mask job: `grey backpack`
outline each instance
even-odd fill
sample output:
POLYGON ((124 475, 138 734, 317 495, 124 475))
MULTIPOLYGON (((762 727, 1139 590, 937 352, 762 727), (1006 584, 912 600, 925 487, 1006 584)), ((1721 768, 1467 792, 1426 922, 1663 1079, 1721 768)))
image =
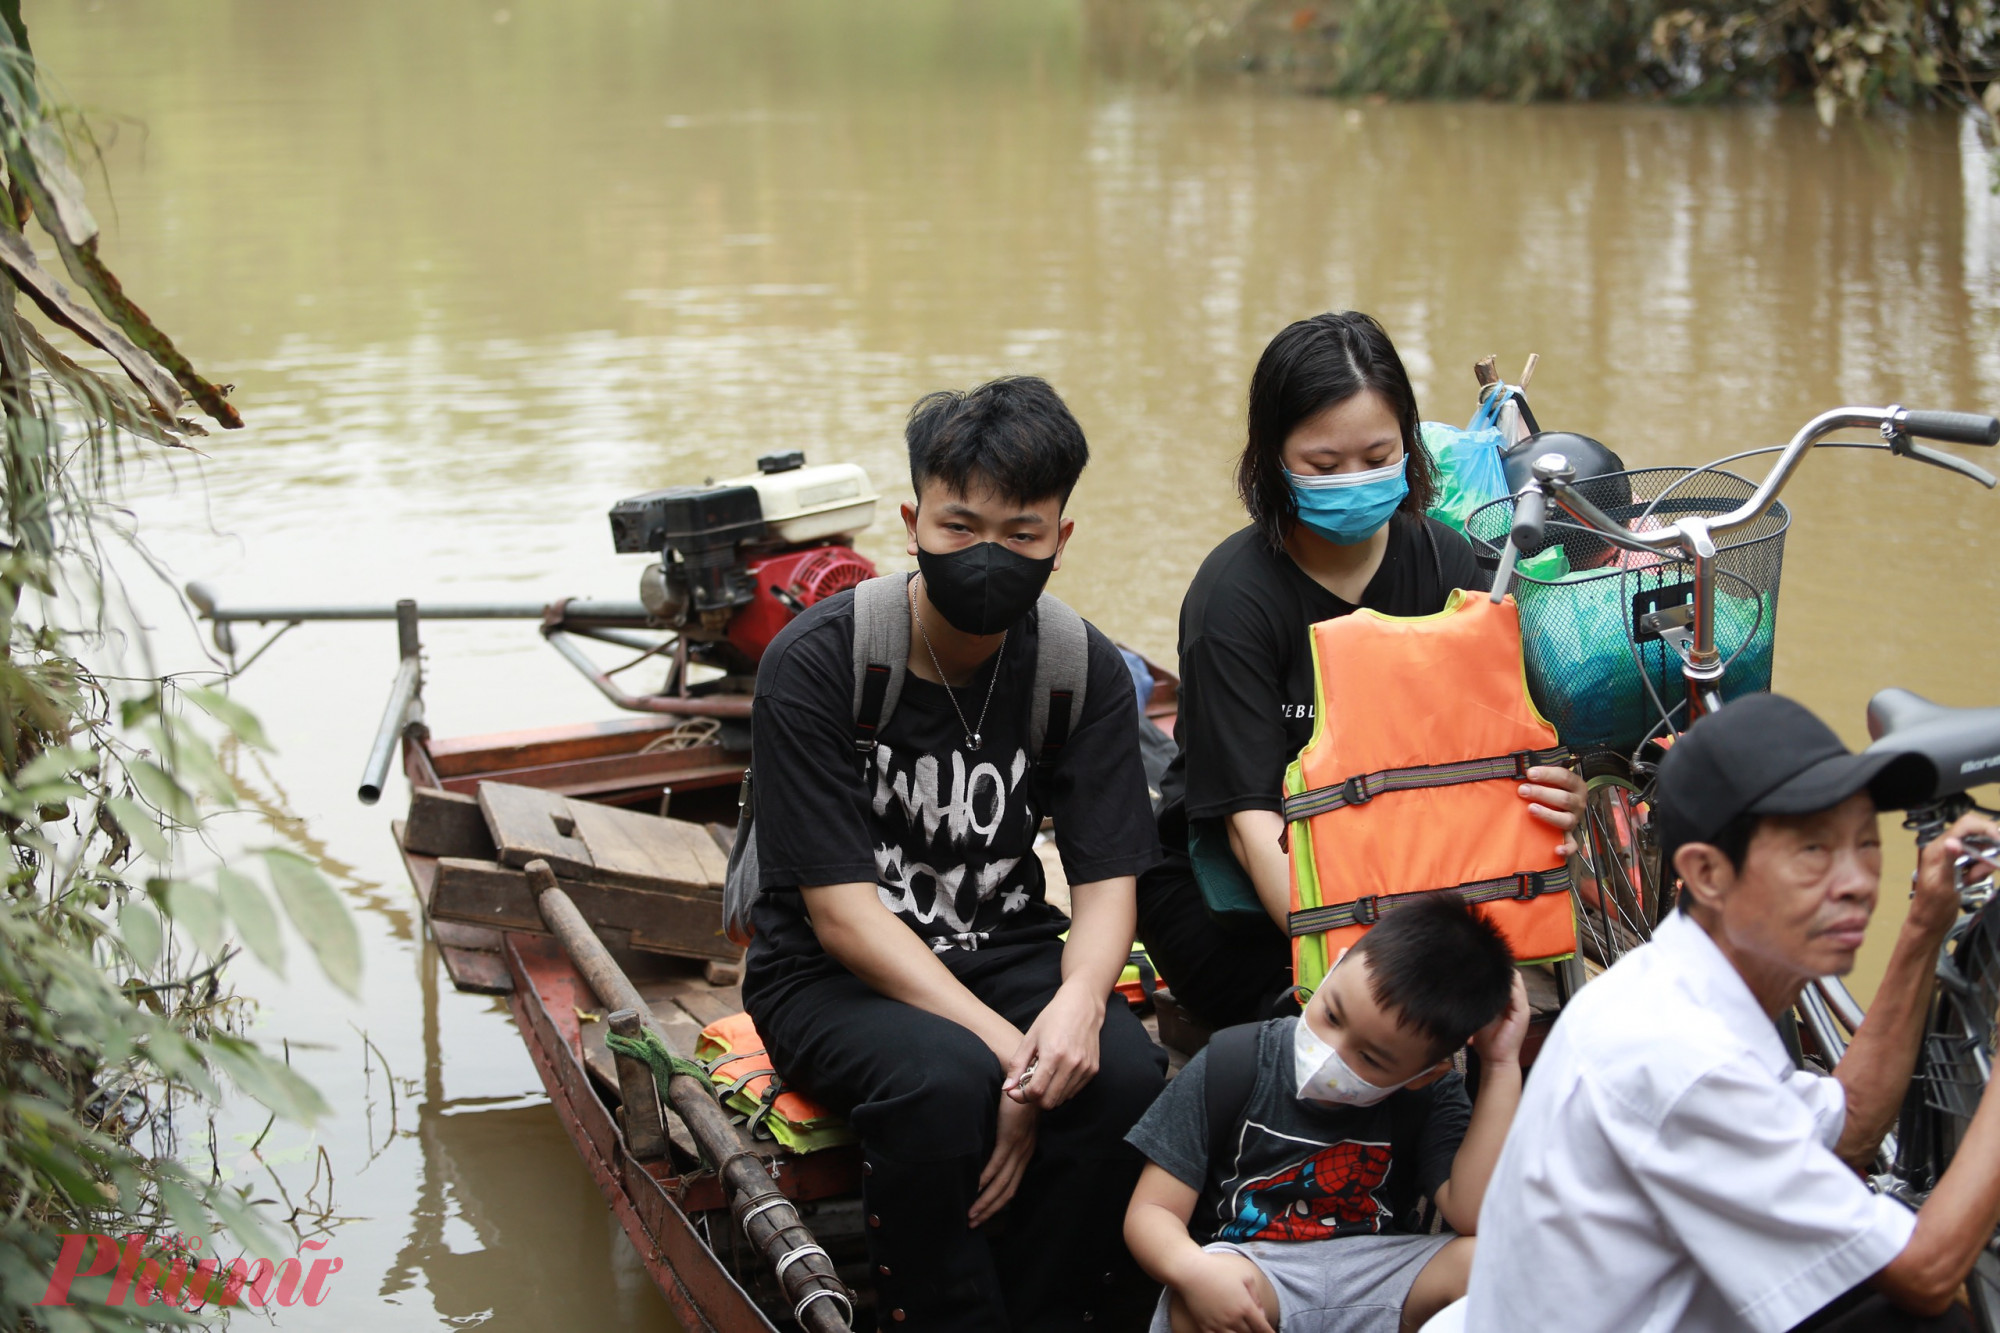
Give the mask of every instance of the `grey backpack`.
MULTIPOLYGON (((854 589, 853 699, 854 745, 864 782, 872 767, 878 735, 894 713, 905 678, 910 644, 908 585, 912 574, 891 574, 866 581, 854 589)), ((1072 609, 1045 591, 1037 603, 1038 642, 1027 750, 1043 773, 1055 763, 1084 704, 1089 648, 1083 619, 1072 609)), ((728 860, 723 903, 725 932, 738 945, 747 945, 751 935, 750 913, 762 893, 755 834, 751 768, 746 767, 739 793, 739 820, 728 860)))

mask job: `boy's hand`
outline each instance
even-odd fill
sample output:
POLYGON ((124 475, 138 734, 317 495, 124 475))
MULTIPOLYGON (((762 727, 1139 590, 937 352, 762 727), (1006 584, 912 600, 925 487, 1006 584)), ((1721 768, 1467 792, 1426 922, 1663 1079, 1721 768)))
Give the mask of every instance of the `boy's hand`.
POLYGON ((1517 968, 1513 974, 1510 998, 1505 1012, 1472 1037, 1471 1045, 1484 1065, 1514 1064, 1518 1063, 1531 1015, 1526 988, 1521 972, 1517 968))
POLYGON ((1106 997, 1088 995, 1081 987, 1066 984, 1059 989, 1029 1029, 1011 1060, 1002 1090, 1008 1099, 1051 1111, 1082 1089, 1099 1070, 1100 1032, 1106 1010, 1106 997))
POLYGON ((1276 1333, 1257 1291, 1258 1274, 1254 1265, 1240 1256, 1202 1252, 1173 1286, 1200 1333, 1276 1333))
POLYGON ((1034 1153, 1039 1110, 1031 1104, 1022 1104, 1003 1094, 999 1106, 996 1146, 979 1179, 979 1193, 969 1211, 968 1225, 976 1228, 992 1217, 1011 1200, 1034 1153))
POLYGON ((1555 766, 1537 766, 1527 769, 1527 781, 1517 789, 1521 798, 1530 802, 1530 811, 1534 817, 1564 832, 1565 837, 1558 847, 1558 854, 1567 857, 1575 854, 1579 847, 1573 831, 1580 826, 1586 812, 1587 784, 1581 775, 1569 769, 1555 766))

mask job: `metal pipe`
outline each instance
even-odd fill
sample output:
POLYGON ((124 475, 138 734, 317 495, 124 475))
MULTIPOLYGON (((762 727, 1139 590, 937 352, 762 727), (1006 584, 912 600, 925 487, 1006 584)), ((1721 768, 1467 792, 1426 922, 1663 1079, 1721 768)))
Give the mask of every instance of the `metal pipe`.
MULTIPOLYGON (((746 1148, 708 1086, 689 1074, 675 1073, 668 1081, 666 1101, 683 1122, 723 1185, 735 1216, 750 1241, 773 1267, 787 1300, 794 1303, 794 1319, 809 1333, 849 1333, 853 1304, 828 1255, 802 1221, 790 1200, 776 1187, 758 1155, 746 1148)), ((665 1042, 648 1005, 555 878, 548 862, 537 859, 523 867, 545 923, 601 1002, 613 1010, 630 1010, 640 1023, 665 1042)))
POLYGON ((1865 1011, 1838 976, 1817 979, 1813 984, 1836 1018, 1849 1033, 1858 1032, 1865 1018, 1865 1011))
POLYGON ((545 629, 546 640, 611 702, 621 709, 669 715, 745 719, 751 716, 751 698, 744 696, 636 696, 626 693, 574 642, 572 636, 560 629, 545 629))
POLYGON ((358 791, 360 802, 371 805, 379 801, 397 745, 402 736, 409 712, 419 687, 419 658, 413 655, 404 658, 400 664, 375 738, 370 750, 358 791))
MULTIPOLYGON (((419 619, 433 620, 546 619, 552 606, 560 605, 562 624, 646 628, 652 619, 643 604, 635 600, 572 599, 564 602, 417 602, 419 619)), ((348 605, 223 605, 213 587, 197 581, 186 585, 186 594, 203 618, 218 624, 235 622, 390 621, 397 619, 396 604, 369 603, 348 605)))

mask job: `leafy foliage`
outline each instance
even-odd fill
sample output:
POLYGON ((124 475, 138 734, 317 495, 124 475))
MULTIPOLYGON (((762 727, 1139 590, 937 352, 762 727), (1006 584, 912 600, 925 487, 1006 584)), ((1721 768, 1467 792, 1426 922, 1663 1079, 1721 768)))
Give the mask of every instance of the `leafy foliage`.
MULTIPOLYGON (((1982 106, 1990 117, 2000 112, 2000 4, 1993 0, 1618 0, 1318 0, 1153 0, 1154 42, 1190 64, 1271 70, 1311 89, 1347 95, 1382 94, 1399 98, 1464 97, 1528 99, 1662 96, 1683 99, 1810 96, 1828 124, 1844 109, 1866 112, 1888 106, 1916 107, 1951 102, 1982 106)), ((1094 0, 1097 10, 1130 10, 1130 0, 1094 0)), ((1099 29, 1131 33, 1127 14, 1099 29)))
POLYGON ((246 1196, 182 1161, 180 1123, 220 1098, 224 1079, 278 1115, 309 1124, 328 1109, 313 1086, 246 1037, 247 1009, 223 984, 232 931, 273 969, 284 963, 275 899, 314 950, 329 978, 351 993, 359 987, 360 939, 340 899, 309 860, 275 848, 257 857, 267 888, 242 864, 186 873, 218 859, 203 834, 207 811, 237 805, 237 792, 216 755, 219 738, 265 746, 257 720, 221 691, 114 669, 144 644, 109 628, 117 596, 99 540, 110 531, 107 489, 126 450, 144 443, 175 449, 204 428, 180 413, 189 400, 224 428, 242 424, 235 410, 125 293, 97 253, 98 234, 73 164, 71 124, 44 96, 16 0, 0 0, 0 156, 6 191, 0 213, 0 708, 0 828, 6 844, 0 900, 0 1328, 118 1328, 186 1321, 179 1310, 111 1301, 107 1280, 78 1281, 70 1306, 39 1307, 66 1233, 199 1237, 214 1256, 224 1226, 242 1251, 274 1256, 278 1241, 246 1196), (100 374, 59 351, 19 308, 21 295, 42 317, 105 355, 117 372, 100 374), (24 230, 32 221, 48 236, 68 282, 42 267, 24 230))

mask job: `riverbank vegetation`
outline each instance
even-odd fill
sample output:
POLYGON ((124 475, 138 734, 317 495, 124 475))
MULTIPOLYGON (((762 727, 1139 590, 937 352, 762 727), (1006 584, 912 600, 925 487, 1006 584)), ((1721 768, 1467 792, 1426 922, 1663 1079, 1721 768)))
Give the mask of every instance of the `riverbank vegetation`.
POLYGON ((1093 28, 1103 41, 1148 49, 1172 68, 1199 72, 1250 71, 1306 92, 1394 98, 1767 100, 1809 98, 1828 124, 1842 114, 1961 103, 2000 117, 2000 0, 1525 0, 1089 0, 1093 28))
POLYGON ((133 610, 117 570, 146 568, 144 549, 115 500, 120 471, 146 453, 178 452, 203 431, 194 411, 225 428, 242 424, 225 387, 210 383, 132 300, 104 260, 78 171, 88 159, 88 129, 52 101, 30 51, 18 0, 0 0, 0 673, 0 828, 6 839, 0 934, 0 1327, 63 1330, 185 1323, 189 1306, 228 1304, 242 1289, 227 1265, 237 1254, 289 1253, 259 1216, 254 1191, 222 1173, 212 1116, 225 1081, 278 1115, 309 1122, 326 1108, 312 1086, 247 1036, 250 1013, 226 981, 233 935, 274 968, 283 963, 279 919, 289 915, 334 982, 357 989, 359 937, 339 898, 307 860, 284 848, 218 867, 207 816, 238 804, 217 747, 263 743, 259 726, 214 683, 163 676, 152 667, 144 618, 133 610), (93 1273, 63 1290, 51 1289, 52 1273, 93 1273))

